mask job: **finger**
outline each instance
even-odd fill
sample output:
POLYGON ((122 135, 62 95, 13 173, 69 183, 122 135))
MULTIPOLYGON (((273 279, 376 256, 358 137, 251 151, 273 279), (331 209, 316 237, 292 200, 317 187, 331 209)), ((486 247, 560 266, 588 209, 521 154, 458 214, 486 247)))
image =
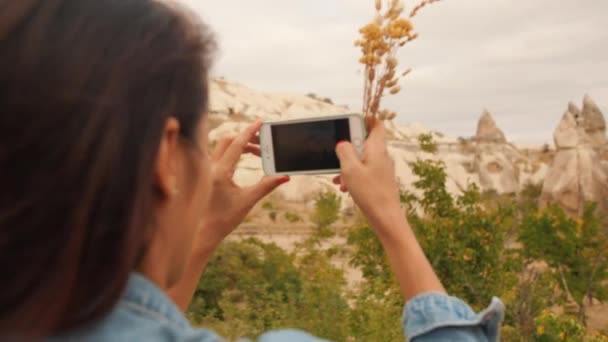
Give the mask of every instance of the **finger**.
POLYGON ((215 148, 212 155, 212 159, 216 161, 219 160, 226 150, 230 145, 234 139, 234 137, 225 137, 221 139, 220 139, 215 148))
POLYGON ((381 120, 374 120, 367 140, 365 144, 365 154, 366 159, 383 158, 387 151, 386 136, 386 132, 384 124, 381 120))
POLYGON ((261 150, 259 145, 255 145, 251 143, 249 143, 245 148, 244 154, 245 153, 249 153, 254 155, 258 157, 261 157, 261 150))
POLYGON ((386 132, 384 124, 384 122, 380 120, 374 119, 373 119, 371 123, 371 127, 369 133, 367 141, 371 141, 374 145, 375 144, 381 143, 383 145, 385 145, 386 136, 386 132))
POLYGON ((290 181, 290 177, 286 176, 266 176, 260 180, 257 184, 249 187, 245 189, 250 195, 253 201, 257 202, 269 194, 277 188, 277 187, 290 181))
POLYGON ((260 145, 260 141, 259 132, 257 133, 251 138, 249 142, 256 145, 260 145))
POLYGON ((233 140, 231 144, 230 144, 221 158, 221 162, 225 168, 231 168, 235 167, 248 144, 253 137, 260 129, 263 122, 258 118, 254 123, 250 125, 233 140))
POLYGON ((338 143, 336 147, 336 153, 340 162, 340 166, 342 171, 349 169, 353 167, 360 167, 361 163, 356 151, 350 142, 343 141, 338 143))

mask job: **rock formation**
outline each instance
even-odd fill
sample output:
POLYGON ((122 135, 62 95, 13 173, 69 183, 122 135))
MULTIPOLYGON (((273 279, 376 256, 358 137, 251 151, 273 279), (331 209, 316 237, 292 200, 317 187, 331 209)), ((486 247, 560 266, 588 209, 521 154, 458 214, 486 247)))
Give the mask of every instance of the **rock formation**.
POLYGON ((578 119, 581 115, 581 111, 573 102, 569 102, 568 107, 568 112, 569 112, 574 115, 574 117, 578 119))
POLYGON ((583 108, 581 114, 585 131, 590 138, 592 143, 596 148, 607 144, 608 140, 606 134, 606 122, 604 117, 599 108, 591 98, 589 95, 585 95, 583 102, 583 108))
POLYGON ((581 215, 586 202, 596 202, 604 209, 608 209, 606 198, 608 194, 608 179, 601 162, 597 147, 606 143, 605 130, 605 120, 599 109, 587 95, 586 95, 582 112, 578 113, 576 106, 571 104, 554 132, 554 140, 557 151, 552 165, 545 180, 541 197, 541 204, 556 203, 560 205, 571 215, 581 215))
POLYGON ((497 126, 493 118, 488 110, 484 110, 484 111, 478 123, 477 131, 475 139, 478 143, 506 143, 507 141, 504 134, 497 126))
POLYGON ((482 189, 489 190, 493 190, 499 193, 514 193, 518 191, 520 187, 519 176, 519 171, 513 162, 513 155, 516 154, 512 147, 508 144, 504 134, 497 126, 491 114, 485 109, 478 123, 477 133, 474 139, 477 143, 474 162, 474 170, 479 174, 479 181, 482 189))
MULTIPOLYGON (((457 195, 471 183, 477 184, 482 191, 493 190, 499 193, 518 192, 527 181, 538 183, 544 180, 552 159, 547 154, 535 149, 521 149, 507 142, 505 135, 497 126, 490 113, 486 111, 480 118, 476 136, 472 139, 460 139, 433 133, 438 146, 437 155, 422 153, 418 145, 418 134, 433 132, 417 124, 403 125, 397 121, 389 123, 387 128, 390 132, 388 141, 389 151, 394 159, 399 179, 405 190, 416 191, 412 185, 416 179, 411 170, 411 163, 420 158, 431 158, 443 161, 446 166, 448 191, 457 195)), ((210 114, 211 126, 210 139, 212 143, 224 135, 234 135, 259 116, 269 120, 280 120, 325 115, 333 115, 353 111, 343 106, 334 105, 302 95, 264 93, 237 83, 224 80, 211 82, 211 99, 210 114)), ((293 177, 291 182, 281 187, 274 195, 290 202, 310 204, 316 193, 325 189, 335 189, 330 176, 315 176, 293 177)), ((563 128, 556 136, 556 142, 561 152, 583 144, 586 126, 577 126, 577 120, 583 122, 583 113, 572 105, 571 112, 577 112, 568 119, 570 124, 578 127, 582 134, 563 128)), ((236 183, 249 186, 264 176, 259 158, 245 154, 235 174, 236 183)), ((563 192, 554 189, 560 182, 560 166, 553 170, 555 180, 548 182, 545 198, 559 198, 563 192)), ((587 104, 585 117, 595 115, 597 106, 587 104)), ((596 132, 601 131, 601 120, 599 124, 590 125, 596 132)), ((560 165, 568 162, 558 160, 555 165, 560 165)), ((602 178, 596 175, 586 177, 596 179, 602 178)), ((587 155, 586 160, 595 158, 587 155)), ((348 196, 343 197, 346 204, 348 196)))

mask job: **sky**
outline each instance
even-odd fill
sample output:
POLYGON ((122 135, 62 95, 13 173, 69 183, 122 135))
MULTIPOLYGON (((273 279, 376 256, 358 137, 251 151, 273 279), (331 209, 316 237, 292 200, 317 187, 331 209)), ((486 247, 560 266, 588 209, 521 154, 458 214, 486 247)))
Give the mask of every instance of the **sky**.
MULTIPOLYGON (((557 1, 553 0, 443 0, 424 9, 412 22, 420 38, 399 52, 400 65, 403 69, 411 67, 413 71, 402 83, 403 92, 384 101, 385 107, 397 111, 399 124, 417 123, 448 135, 468 137, 474 135, 478 119, 485 107, 489 110, 509 140, 520 143, 543 143, 552 141, 552 134, 569 102, 573 101, 580 106, 584 95, 588 93, 608 116, 608 0, 557 1)), ((263 91, 301 94, 316 93, 360 112, 363 85, 361 67, 357 62, 360 52, 352 44, 358 37, 358 28, 373 19, 374 0, 234 0, 218 1, 182 0, 192 7, 215 32, 220 46, 213 74, 263 91)), ((418 1, 406 0, 406 6, 411 6, 418 1)))

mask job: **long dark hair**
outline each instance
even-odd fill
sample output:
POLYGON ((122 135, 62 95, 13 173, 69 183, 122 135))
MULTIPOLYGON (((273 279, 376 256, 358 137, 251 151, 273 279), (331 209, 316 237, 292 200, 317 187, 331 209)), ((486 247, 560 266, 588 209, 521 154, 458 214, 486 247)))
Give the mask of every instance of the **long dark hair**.
POLYGON ((208 95, 207 72, 214 47, 213 38, 204 25, 183 10, 167 3, 151 0, 0 0, 0 182, 0 275, 0 334, 52 335, 75 329, 100 318, 115 305, 125 287, 128 275, 137 265, 153 226, 150 214, 158 192, 154 185, 153 173, 155 157, 167 117, 173 116, 179 120, 183 139, 196 140, 197 124, 207 108, 208 95))

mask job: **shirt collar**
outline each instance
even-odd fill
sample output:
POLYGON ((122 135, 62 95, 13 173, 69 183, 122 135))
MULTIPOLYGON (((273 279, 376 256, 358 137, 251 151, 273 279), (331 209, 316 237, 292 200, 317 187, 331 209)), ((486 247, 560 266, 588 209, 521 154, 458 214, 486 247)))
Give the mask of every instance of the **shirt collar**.
POLYGON ((126 290, 121 300, 121 304, 138 313, 156 321, 163 321, 183 329, 190 327, 189 323, 182 312, 166 294, 166 293, 151 281, 141 274, 137 273, 132 273, 129 278, 126 290))

